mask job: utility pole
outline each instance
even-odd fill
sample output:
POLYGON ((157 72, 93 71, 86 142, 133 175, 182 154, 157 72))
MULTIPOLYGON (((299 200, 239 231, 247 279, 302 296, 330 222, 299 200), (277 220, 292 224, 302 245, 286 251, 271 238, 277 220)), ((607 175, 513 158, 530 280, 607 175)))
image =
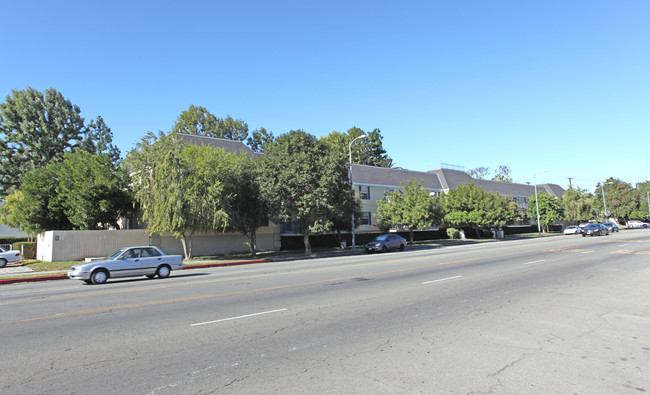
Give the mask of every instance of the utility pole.
POLYGON ((568 179, 569 181, 569 188, 572 188, 572 179, 574 179, 569 177, 568 179))

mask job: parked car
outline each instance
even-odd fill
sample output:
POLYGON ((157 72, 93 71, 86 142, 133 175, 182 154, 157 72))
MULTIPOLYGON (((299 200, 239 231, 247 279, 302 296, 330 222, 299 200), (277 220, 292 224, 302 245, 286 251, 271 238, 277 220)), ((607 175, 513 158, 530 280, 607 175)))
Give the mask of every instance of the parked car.
POLYGON ((627 227, 630 228, 647 228, 648 226, 648 224, 642 221, 636 220, 631 220, 627 222, 627 227))
POLYGON ((569 226, 564 229, 564 235, 571 235, 578 234, 582 234, 582 229, 578 226, 569 226))
POLYGON ((597 223, 591 223, 584 227, 582 230, 583 231, 582 236, 584 237, 588 235, 591 236, 597 235, 599 236, 604 235, 608 235, 609 233, 608 229, 603 224, 597 223))
POLYGON ((2 248, 0 248, 0 268, 4 267, 8 264, 6 263, 16 262, 22 260, 22 257, 19 250, 6 250, 2 248))
POLYGON ((617 224, 612 222, 602 224, 608 229, 609 233, 619 232, 619 228, 617 224))
POLYGON ((378 236, 372 241, 366 244, 365 251, 368 252, 386 252, 390 250, 398 250, 402 251, 405 249, 407 242, 404 238, 396 234, 387 234, 378 236))
POLYGON ((184 268, 183 257, 180 255, 167 255, 157 247, 153 246, 142 246, 138 247, 128 247, 120 249, 104 260, 93 261, 86 263, 73 266, 67 274, 69 278, 74 279, 82 280, 89 284, 99 284, 104 283, 110 278, 141 276, 165 278, 169 276, 172 270, 178 270, 184 268))

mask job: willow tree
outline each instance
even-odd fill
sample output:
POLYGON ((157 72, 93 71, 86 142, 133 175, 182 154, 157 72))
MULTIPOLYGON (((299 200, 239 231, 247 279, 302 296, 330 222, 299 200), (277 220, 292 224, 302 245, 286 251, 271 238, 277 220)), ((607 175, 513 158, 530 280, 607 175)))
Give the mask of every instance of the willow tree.
POLYGON ((232 183, 236 156, 221 149, 205 145, 199 146, 182 142, 174 132, 168 135, 148 133, 127 156, 125 163, 131 174, 135 199, 141 204, 144 219, 151 233, 170 233, 181 240, 186 258, 192 258, 192 238, 197 232, 225 230, 229 224, 228 205, 231 198, 227 186, 232 183))

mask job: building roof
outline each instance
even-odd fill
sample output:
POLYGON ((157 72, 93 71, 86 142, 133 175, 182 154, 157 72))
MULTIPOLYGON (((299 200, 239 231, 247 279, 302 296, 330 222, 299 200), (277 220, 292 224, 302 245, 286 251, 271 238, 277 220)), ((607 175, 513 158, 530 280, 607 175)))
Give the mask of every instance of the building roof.
POLYGON ((352 164, 352 176, 353 184, 360 184, 372 186, 379 186, 391 188, 396 188, 414 178, 419 180, 423 180, 423 188, 439 191, 444 190, 437 176, 429 173, 393 168, 388 168, 356 164, 352 164))
MULTIPOLYGON (((484 180, 472 178, 469 174, 463 171, 450 169, 439 169, 423 172, 391 168, 385 168, 352 164, 353 184, 370 185, 388 187, 397 187, 411 179, 423 180, 423 187, 431 190, 448 191, 470 182, 486 191, 516 197, 529 197, 535 194, 535 185, 484 180)), ((555 197, 561 198, 564 192, 563 188, 555 184, 541 184, 537 186, 539 191, 546 192, 555 197)))
POLYGON ((252 150, 241 141, 218 138, 197 135, 193 135, 182 133, 177 134, 182 140, 192 144, 210 146, 223 149, 229 152, 237 154, 245 153, 250 156, 261 156, 261 153, 258 153, 252 150))
MULTIPOLYGON (((469 174, 464 171, 444 168, 424 172, 408 170, 397 168, 388 168, 356 164, 352 164, 352 176, 353 184, 359 184, 371 186, 379 186, 389 188, 396 188, 412 179, 423 180, 423 187, 430 190, 447 192, 463 184, 472 183, 486 191, 516 197, 529 197, 535 194, 534 185, 484 180, 472 178, 469 174)), ((258 157, 264 154, 255 152, 240 141, 179 133, 179 135, 183 140, 196 145, 208 145, 224 149, 237 154, 245 153, 245 154, 258 157)), ((538 191, 544 191, 555 197, 562 198, 565 189, 556 184, 537 184, 538 191)))

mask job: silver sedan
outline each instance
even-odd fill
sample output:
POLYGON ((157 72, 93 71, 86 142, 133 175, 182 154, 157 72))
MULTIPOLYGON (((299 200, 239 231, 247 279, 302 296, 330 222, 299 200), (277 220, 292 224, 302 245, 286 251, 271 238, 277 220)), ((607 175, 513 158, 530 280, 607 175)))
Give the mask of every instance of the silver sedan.
POLYGON ((181 269, 185 266, 180 255, 167 255, 158 248, 153 246, 143 246, 139 247, 128 247, 119 250, 104 260, 94 261, 73 266, 67 274, 69 278, 82 280, 90 284, 100 284, 105 282, 110 278, 141 276, 145 276, 152 278, 156 276, 163 278, 168 277, 173 269, 181 269))
POLYGON ((397 234, 387 234, 378 236, 372 241, 366 244, 365 251, 368 252, 386 252, 390 250, 398 250, 402 251, 406 248, 407 240, 397 234))

